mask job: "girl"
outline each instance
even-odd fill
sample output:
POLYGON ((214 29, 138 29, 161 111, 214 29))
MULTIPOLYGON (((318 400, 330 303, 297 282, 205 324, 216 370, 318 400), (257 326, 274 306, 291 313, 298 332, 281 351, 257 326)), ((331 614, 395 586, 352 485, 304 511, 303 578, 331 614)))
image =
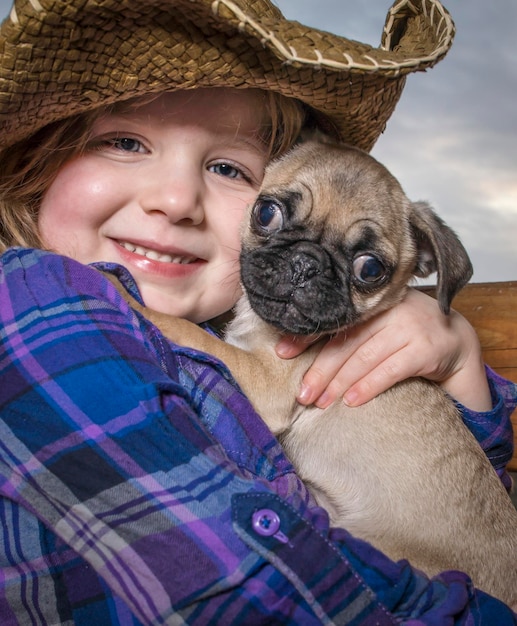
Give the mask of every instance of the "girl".
MULTIPOLYGON (((275 441, 220 364, 208 356, 173 345, 128 307, 96 267, 116 273, 131 293, 152 308, 200 323, 221 320, 238 298, 239 225, 245 208, 257 193, 266 163, 292 145, 304 125, 315 125, 368 149, 392 110, 404 81, 396 74, 437 61, 446 50, 448 16, 438 2, 432 4, 444 17, 430 43, 426 38, 433 21, 420 31, 421 62, 412 48, 403 62, 404 37, 392 59, 387 44, 372 72, 359 63, 347 72, 330 56, 375 58, 376 52, 353 42, 289 24, 268 2, 115 2, 17 3, 1 31, 1 239, 6 250, 1 258, 0 514, 3 522, 1 607, 2 623, 150 624, 155 623, 240 624, 395 623, 416 618, 422 623, 463 623, 489 615, 501 624, 514 623, 509 609, 472 587, 464 574, 447 572, 431 582, 405 563, 396 564, 341 529, 329 530, 327 515, 316 506, 275 441), (275 57, 281 37, 291 37, 288 48, 300 56, 286 64, 275 57), (330 55, 327 67, 320 53, 318 68, 303 55, 314 49, 314 41, 330 55)), ((517 397, 515 387, 483 369, 472 329, 458 315, 444 321, 428 298, 416 292, 394 313, 378 319, 344 344, 342 337, 325 348, 301 391, 301 401, 325 403, 347 390, 348 402, 358 403, 394 381, 375 372, 400 361, 401 377, 423 373, 410 355, 422 347, 420 317, 428 315, 436 336, 426 355, 426 375, 441 382, 463 407, 464 418, 503 475, 509 414, 517 397), (403 339, 391 339, 396 316, 410 317, 403 339), (362 354, 374 351, 379 357, 361 367, 362 354)), ((428 20, 424 5, 407 13, 400 5, 388 16, 394 35, 428 20)), ((300 348, 289 342, 278 349, 289 357, 300 348)))

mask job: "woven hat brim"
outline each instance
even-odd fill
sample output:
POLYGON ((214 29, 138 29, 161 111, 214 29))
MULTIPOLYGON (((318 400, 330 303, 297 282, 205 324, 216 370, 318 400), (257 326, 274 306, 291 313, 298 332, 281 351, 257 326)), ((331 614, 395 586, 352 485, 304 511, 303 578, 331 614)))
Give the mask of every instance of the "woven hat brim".
POLYGON ((46 124, 95 107, 142 94, 204 86, 255 87, 271 90, 299 99, 329 118, 343 140, 369 150, 383 130, 400 96, 407 73, 431 67, 447 53, 454 37, 454 24, 439 0, 400 0, 389 10, 379 49, 288 20, 266 0, 91 0, 17 0, 9 17, 0 28, 0 145, 5 148, 32 134, 46 124))

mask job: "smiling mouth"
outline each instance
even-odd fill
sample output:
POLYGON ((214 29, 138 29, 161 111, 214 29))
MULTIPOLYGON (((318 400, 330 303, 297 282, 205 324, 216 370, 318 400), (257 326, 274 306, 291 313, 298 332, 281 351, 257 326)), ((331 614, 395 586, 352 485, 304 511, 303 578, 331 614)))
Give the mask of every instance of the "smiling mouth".
POLYGON ((184 265, 193 263, 197 261, 198 257, 181 256, 177 256, 159 252, 155 250, 123 241, 118 241, 119 245, 128 251, 147 258, 154 261, 165 263, 180 264, 184 265))

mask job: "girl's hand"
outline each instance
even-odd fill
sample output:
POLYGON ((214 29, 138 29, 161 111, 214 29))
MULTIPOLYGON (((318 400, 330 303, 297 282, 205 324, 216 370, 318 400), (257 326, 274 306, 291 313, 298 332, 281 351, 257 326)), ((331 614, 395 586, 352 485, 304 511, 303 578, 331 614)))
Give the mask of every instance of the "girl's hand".
MULTIPOLYGON (((418 376, 437 382, 451 396, 469 409, 481 412, 491 410, 492 402, 481 354, 480 345, 475 331, 461 315, 452 309, 448 317, 441 312, 435 299, 415 289, 410 289, 400 304, 348 332, 343 332, 329 340, 305 375, 298 398, 302 405, 314 404, 323 409, 341 396, 350 407, 363 404, 400 381, 418 376)), ((310 338, 286 337, 277 346, 277 353, 282 358, 291 358, 301 353, 311 342, 310 338)))

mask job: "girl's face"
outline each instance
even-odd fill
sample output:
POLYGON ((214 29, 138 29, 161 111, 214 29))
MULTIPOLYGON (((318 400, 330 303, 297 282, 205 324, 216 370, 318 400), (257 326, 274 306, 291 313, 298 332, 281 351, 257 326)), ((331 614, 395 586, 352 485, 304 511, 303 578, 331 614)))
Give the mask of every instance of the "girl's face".
POLYGON ((130 111, 103 115, 94 123, 91 141, 85 153, 71 160, 60 171, 43 198, 38 223, 42 239, 48 247, 86 264, 96 261, 114 262, 125 266, 136 280, 146 305, 156 310, 200 323, 230 310, 239 295, 239 228, 246 206, 254 200, 262 179, 268 150, 260 138, 260 126, 268 121, 258 93, 246 90, 204 89, 169 93, 130 111))

